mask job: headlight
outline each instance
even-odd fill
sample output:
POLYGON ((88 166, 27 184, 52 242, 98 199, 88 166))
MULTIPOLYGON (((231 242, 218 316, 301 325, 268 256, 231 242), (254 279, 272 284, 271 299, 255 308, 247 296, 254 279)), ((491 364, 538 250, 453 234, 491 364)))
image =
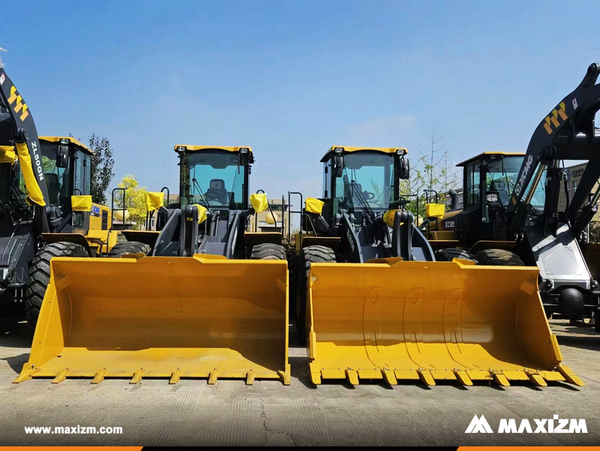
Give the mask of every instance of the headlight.
POLYGON ((239 149, 240 153, 245 154, 249 153, 249 148, 241 148, 239 149))
POLYGON ((70 142, 69 139, 60 139, 60 144, 65 145, 69 145, 70 142))
POLYGON ((494 203, 498 202, 498 194, 493 193, 491 194, 487 194, 486 197, 486 201, 490 203, 494 203))
POLYGON ((334 150, 335 153, 339 154, 343 153, 344 150, 343 147, 336 147, 334 150))

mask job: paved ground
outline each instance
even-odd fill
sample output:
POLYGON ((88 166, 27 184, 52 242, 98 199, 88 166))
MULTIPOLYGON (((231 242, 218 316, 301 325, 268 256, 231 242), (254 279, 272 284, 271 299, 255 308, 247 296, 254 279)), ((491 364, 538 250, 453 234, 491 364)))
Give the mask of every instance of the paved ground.
POLYGON ((143 380, 139 385, 130 385, 127 380, 107 380, 98 385, 90 385, 89 380, 71 379, 57 385, 50 384, 50 380, 33 380, 17 385, 11 383, 28 357, 31 336, 27 332, 27 325, 1 320, 0 328, 0 445, 493 445, 597 445, 600 441, 600 336, 589 329, 566 326, 565 322, 553 322, 566 363, 588 384, 580 389, 560 382, 541 390, 530 385, 514 386, 503 389, 495 385, 480 385, 466 388, 453 383, 429 387, 411 383, 390 387, 383 383, 363 384, 354 388, 346 384, 330 383, 316 387, 309 382, 306 353, 301 347, 291 348, 292 385, 287 387, 276 381, 258 381, 250 387, 242 381, 220 380, 212 387, 204 380, 184 380, 172 387, 164 380, 143 380), (560 418, 586 418, 588 434, 464 434, 474 414, 483 414, 496 431, 500 418, 533 419, 550 419, 557 413, 560 418), (78 426, 123 427, 123 435, 26 435, 24 426, 78 426))

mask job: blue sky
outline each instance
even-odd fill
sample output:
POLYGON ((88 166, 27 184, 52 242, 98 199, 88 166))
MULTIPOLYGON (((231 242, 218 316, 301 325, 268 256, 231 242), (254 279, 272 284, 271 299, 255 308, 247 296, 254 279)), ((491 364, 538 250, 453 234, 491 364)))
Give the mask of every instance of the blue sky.
POLYGON ((178 170, 174 144, 252 146, 256 158, 250 189, 264 189, 271 198, 299 189, 306 195, 320 194, 322 181, 320 158, 331 145, 407 147, 414 161, 431 147, 431 130, 434 122, 452 164, 487 150, 525 151, 534 128, 553 107, 580 82, 589 64, 600 61, 600 32, 589 2, 532 2, 380 1, 155 1, 50 2, 8 1, 11 19, 4 22, 0 34, 0 46, 9 50, 1 55, 7 71, 27 101, 41 135, 73 135, 85 141, 93 133, 109 138, 114 149, 116 182, 130 172, 151 191, 166 185, 178 192, 178 170))

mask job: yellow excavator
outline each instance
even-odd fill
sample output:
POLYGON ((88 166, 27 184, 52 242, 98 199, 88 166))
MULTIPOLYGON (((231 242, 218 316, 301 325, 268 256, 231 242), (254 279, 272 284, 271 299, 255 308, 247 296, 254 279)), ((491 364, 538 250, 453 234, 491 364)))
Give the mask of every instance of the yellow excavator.
POLYGON ((538 271, 536 267, 506 267, 480 266, 469 260, 437 261, 430 243, 416 225, 412 214, 406 209, 409 199, 398 196, 400 180, 409 178, 410 172, 405 148, 365 148, 333 146, 323 155, 324 179, 323 198, 307 198, 302 215, 303 233, 297 238, 298 260, 289 267, 297 267, 296 312, 296 324, 301 340, 306 340, 309 352, 311 380, 318 385, 325 379, 346 380, 355 386, 362 379, 382 379, 393 386, 400 380, 415 380, 431 386, 438 381, 456 381, 465 385, 487 380, 507 387, 511 381, 528 381, 541 387, 549 381, 565 381, 578 385, 584 384, 563 362, 558 343, 547 322, 538 290, 538 271))
POLYGON ((288 282, 287 267, 281 233, 246 233, 250 216, 267 208, 266 194, 249 195, 249 176, 254 157, 250 147, 230 147, 177 145, 175 149, 179 158, 180 174, 180 208, 162 208, 162 194, 149 199, 152 209, 158 209, 157 223, 161 230, 155 233, 149 256, 142 252, 126 254, 121 258, 84 259, 70 258, 53 258, 50 264, 50 284, 46 292, 34 338, 30 358, 15 383, 34 377, 53 377, 56 384, 68 377, 91 377, 96 384, 107 377, 125 377, 135 384, 145 377, 167 377, 174 384, 182 378, 207 378, 211 385, 221 378, 244 378, 249 385, 259 378, 281 380, 285 385, 290 383, 291 373, 288 361, 288 282))

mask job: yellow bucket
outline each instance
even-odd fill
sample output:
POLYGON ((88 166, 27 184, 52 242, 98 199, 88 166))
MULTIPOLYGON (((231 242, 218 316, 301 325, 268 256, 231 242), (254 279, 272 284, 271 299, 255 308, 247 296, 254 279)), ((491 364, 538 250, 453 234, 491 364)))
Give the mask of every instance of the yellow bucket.
POLYGON ((435 380, 450 380, 469 385, 478 380, 492 381, 505 386, 512 381, 530 381, 543 387, 547 381, 566 381, 579 385, 585 385, 569 368, 561 364, 562 358, 556 337, 551 333, 538 292, 536 267, 506 267, 478 266, 458 258, 451 262, 409 262, 398 259, 381 259, 362 264, 344 263, 316 263, 311 265, 308 301, 310 370, 313 383, 320 384, 323 379, 345 379, 355 385, 362 379, 383 379, 393 385, 399 380, 419 380, 428 385, 435 385, 435 380))
POLYGON ((245 378, 248 384, 259 378, 280 379, 286 384, 290 384, 290 367, 288 363, 288 292, 287 263, 283 261, 228 260, 223 257, 196 255, 192 257, 154 257, 107 259, 57 258, 51 259, 51 277, 35 332, 29 361, 15 383, 34 377, 54 377, 54 383, 69 377, 93 377, 95 384, 107 377, 131 378, 132 383, 139 382, 142 377, 170 378, 172 384, 183 378, 208 378, 211 384, 219 378, 245 378))

